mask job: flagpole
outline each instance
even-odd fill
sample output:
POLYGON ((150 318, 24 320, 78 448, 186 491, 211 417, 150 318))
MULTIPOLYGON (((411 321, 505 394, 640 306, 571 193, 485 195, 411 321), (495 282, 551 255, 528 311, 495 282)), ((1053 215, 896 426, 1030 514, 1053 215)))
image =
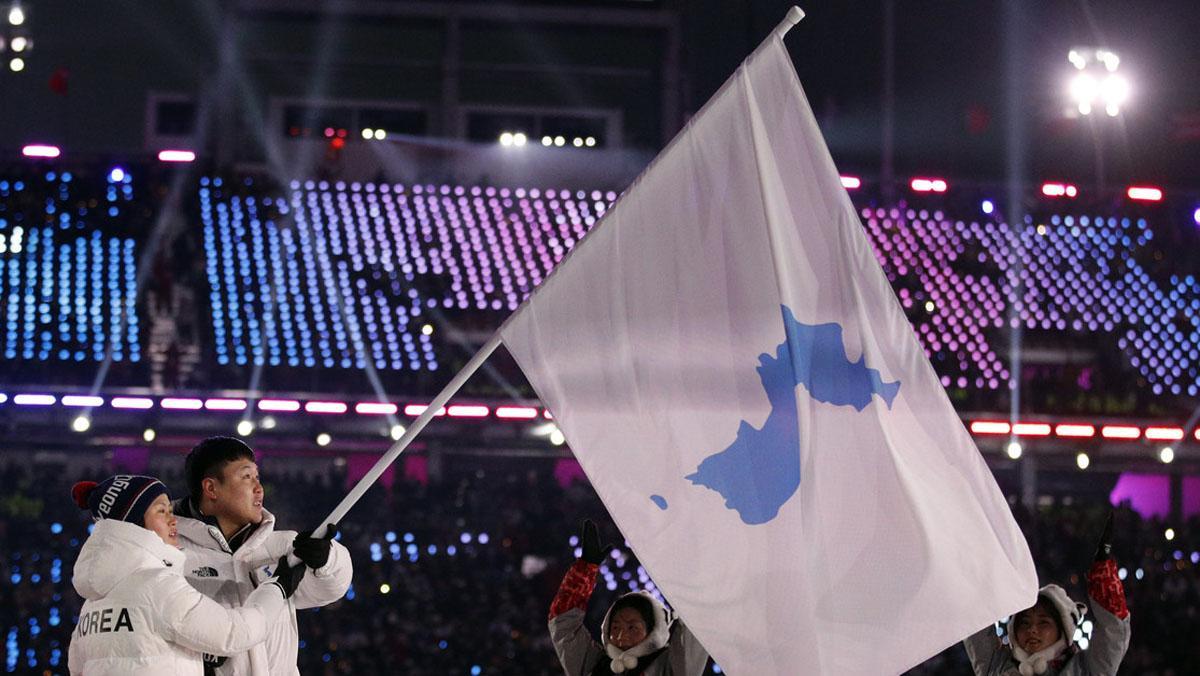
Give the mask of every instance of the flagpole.
POLYGON ((322 521, 314 534, 319 537, 323 535, 327 526, 340 522, 383 473, 410 444, 429 422, 479 368, 501 343, 501 333, 497 330, 468 362, 434 398, 412 423, 405 432, 358 482, 331 513, 322 521))
POLYGON ((782 39, 791 28, 804 18, 805 14, 798 6, 792 6, 788 11, 784 18, 772 32, 772 37, 782 39))

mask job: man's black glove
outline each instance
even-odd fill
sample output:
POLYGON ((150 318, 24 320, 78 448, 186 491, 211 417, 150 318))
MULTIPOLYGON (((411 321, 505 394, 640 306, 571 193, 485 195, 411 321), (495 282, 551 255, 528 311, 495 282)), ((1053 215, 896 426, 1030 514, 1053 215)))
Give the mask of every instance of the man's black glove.
POLYGON ((315 570, 320 568, 327 564, 330 554, 331 544, 337 531, 337 524, 330 524, 325 533, 325 537, 317 538, 313 537, 313 530, 306 531, 297 535, 293 542, 293 553, 308 567, 315 570))
POLYGON ((305 574, 305 565, 297 565, 293 566, 289 564, 286 555, 279 559, 278 563, 274 572, 273 577, 268 583, 278 585, 281 589, 285 598, 291 598, 305 574))
POLYGON ((1107 519, 1095 553, 1094 561, 1104 561, 1112 558, 1111 554, 1113 529, 1113 512, 1110 511, 1107 519))
POLYGON ((612 549, 612 544, 601 545, 598 529, 595 523, 586 518, 581 524, 580 543, 582 551, 581 559, 589 563, 596 564, 603 562, 606 553, 612 549))

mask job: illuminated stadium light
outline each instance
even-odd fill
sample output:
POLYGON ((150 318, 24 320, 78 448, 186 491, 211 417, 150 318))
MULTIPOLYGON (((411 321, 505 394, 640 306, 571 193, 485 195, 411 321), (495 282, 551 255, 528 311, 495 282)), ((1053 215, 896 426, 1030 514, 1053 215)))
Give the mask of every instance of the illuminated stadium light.
POLYGON ((108 173, 108 181, 114 183, 120 183, 125 181, 127 175, 125 170, 120 167, 115 167, 108 173))
POLYGON ((64 395, 61 400, 62 406, 75 407, 98 407, 104 405, 104 398, 97 396, 75 395, 64 395))
POLYGON ((1009 422, 1005 421, 996 421, 978 420, 971 422, 970 427, 971 433, 981 435, 1006 435, 1011 433, 1011 426, 1009 422))
POLYGON ((425 336, 429 336, 433 334, 434 330, 433 326, 429 324, 424 324, 421 328, 421 333, 425 336))
POLYGON ((383 129, 376 129, 374 132, 374 139, 379 141, 386 140, 387 136, 387 131, 383 129))
POLYGON ((506 147, 510 147, 514 145, 514 133, 506 131, 500 134, 498 140, 501 145, 506 147))
POLYGON ((355 404, 355 413, 365 415, 393 415, 398 411, 398 407, 395 403, 377 402, 360 402, 355 404))
POLYGON ((566 141, 564 137, 560 135, 561 136, 555 136, 553 140, 555 146, 560 147, 564 146, 566 141))
POLYGON ((258 409, 262 411, 279 412, 295 412, 300 410, 301 406, 300 402, 296 400, 280 399, 263 399, 258 402, 258 409))
POLYGON ((988 199, 986 199, 981 202, 981 211, 985 214, 990 215, 994 213, 995 209, 995 205, 993 201, 988 199))
POLYGON ((4 393, 0 393, 0 404, 7 402, 8 398, 7 394, 4 393))
POLYGON ((1171 464, 1175 458, 1175 452, 1172 446, 1163 446, 1158 452, 1158 459, 1164 464, 1171 464))
MULTIPOLYGON (((418 404, 409 404, 404 407, 404 414, 411 417, 416 417, 420 415, 428 408, 428 405, 418 404)), ((444 406, 434 414, 437 417, 443 416, 447 413, 444 406)))
POLYGON ((110 403, 110 407, 121 409, 129 409, 144 410, 152 408, 154 404, 153 400, 143 397, 114 397, 110 403))
POLYGON ((1006 445, 1006 453, 1009 458, 1015 460, 1019 459, 1023 452, 1023 448, 1021 444, 1015 440, 1006 445))
POLYGON ((401 439, 406 431, 406 429, 403 425, 395 424, 391 426, 389 432, 390 436, 393 440, 397 440, 401 439))
POLYGON ((1119 115, 1121 107, 1128 101, 1131 89, 1128 79, 1118 72, 1121 58, 1109 49, 1076 48, 1069 51, 1068 58, 1076 71, 1068 83, 1068 93, 1074 109, 1079 115, 1088 116, 1097 108, 1103 108, 1108 116, 1113 117, 1119 115))
POLYGON ((215 411, 241 411, 247 409, 247 402, 243 399, 211 398, 204 402, 205 409, 215 411))
POLYGON ((156 438, 157 434, 155 429, 151 428, 147 428, 143 431, 142 436, 143 440, 148 443, 153 442, 156 438))
POLYGON ((1176 534, 1173 528, 1167 528, 1164 532, 1164 538, 1168 541, 1173 541, 1176 534))
POLYGON ((323 447, 328 446, 332 442, 332 438, 330 434, 322 432, 316 436, 315 441, 317 445, 323 447))
POLYGON ((1140 428, 1133 426, 1111 425, 1104 425, 1101 430, 1101 437, 1108 439, 1132 440, 1140 438, 1141 434, 1140 428))
POLYGON ((164 409, 173 410, 199 410, 203 408, 204 403, 201 399, 193 398, 170 397, 160 400, 160 407, 164 409))
POLYGON ((490 412, 489 407, 481 405, 453 405, 448 408, 447 412, 450 417, 477 418, 483 418, 488 416, 490 412))
POLYGON ((1044 423, 1030 423, 1020 422, 1012 425, 1012 433, 1018 436, 1048 436, 1051 432, 1051 425, 1044 423))
POLYGON ((840 179, 842 186, 848 190, 859 189, 862 183, 860 178, 855 176, 841 175, 840 179))
POLYGON ((22 155, 26 157, 35 158, 58 158, 61 154, 61 150, 57 146, 42 144, 31 144, 22 147, 22 155))
POLYGON ((583 138, 579 137, 575 137, 572 142, 573 146, 578 148, 583 147, 584 143, 583 138))
POLYGON ((304 408, 305 412, 317 414, 342 414, 346 413, 348 409, 348 405, 344 402, 328 401, 310 401, 305 403, 304 408))
POLYGON ((246 437, 253 434, 255 427, 253 423, 249 420, 241 420, 236 427, 237 434, 242 437, 246 437))
POLYGON ((526 145, 528 140, 526 134, 522 132, 514 132, 512 135, 512 145, 518 147, 522 147, 526 145))
POLYGON ((157 157, 159 161, 170 163, 187 163, 194 162, 196 158, 196 153, 190 150, 176 149, 168 149, 159 151, 157 157))
POLYGON ((28 406, 45 406, 54 405, 57 400, 55 396, 47 394, 18 394, 13 397, 13 403, 17 405, 28 406))
POLYGON ((1176 441, 1184 439, 1184 429, 1177 427, 1149 427, 1145 429, 1144 435, 1147 440, 1158 441, 1176 441))
POLYGON ((584 145, 587 147, 594 147, 597 142, 595 137, 589 136, 584 138, 584 145))
POLYGON ((91 428, 91 420, 86 416, 77 416, 72 422, 72 430, 79 433, 85 432, 91 428))
POLYGON ((13 57, 9 62, 9 68, 14 72, 20 72, 24 70, 25 66, 25 62, 23 58, 19 57, 13 57))
POLYGON ((546 135, 541 138, 541 142, 543 146, 549 147, 554 143, 554 139, 550 136, 546 135))
POLYGON ((500 419, 535 419, 537 416, 537 409, 533 407, 501 406, 495 410, 496 417, 500 419))
POLYGON ((374 129, 370 128, 365 128, 361 131, 361 135, 364 140, 369 140, 373 139, 374 135, 374 129))
POLYGON ((947 183, 944 179, 936 178, 914 178, 909 182, 912 190, 918 192, 926 192, 945 193, 948 187, 947 183))
POLYGON ((1086 470, 1090 465, 1090 459, 1089 455, 1085 452, 1079 452, 1076 456, 1076 461, 1077 467, 1081 470, 1086 470))
POLYGON ((276 428, 277 422, 275 418, 271 416, 264 416, 260 422, 260 426, 264 429, 270 430, 276 428))
POLYGON ((8 23, 12 26, 20 26, 24 24, 26 20, 26 15, 22 7, 18 4, 14 4, 9 10, 7 17, 8 23))
POLYGON ((1055 435, 1059 437, 1070 438, 1090 438, 1095 436, 1096 432, 1096 427, 1092 425, 1067 423, 1065 424, 1060 424, 1055 427, 1055 435))
POLYGON ((11 39, 9 46, 13 52, 18 52, 16 53, 24 52, 29 45, 29 40, 23 36, 16 36, 11 39))
POLYGON ((1130 186, 1127 190, 1127 196, 1132 200, 1141 201, 1160 202, 1163 198, 1163 192, 1160 188, 1152 186, 1130 186))
POLYGON ((1200 208, 1196 208, 1193 213, 1193 220, 1196 225, 1200 227, 1200 208))
POLYGON ((1078 190, 1076 186, 1069 184, 1052 182, 1042 183, 1041 191, 1044 196, 1051 197, 1062 197, 1073 198, 1077 196, 1078 190))
POLYGON ((565 435, 559 429, 555 428, 549 435, 549 439, 552 445, 557 446, 562 446, 565 442, 565 435))

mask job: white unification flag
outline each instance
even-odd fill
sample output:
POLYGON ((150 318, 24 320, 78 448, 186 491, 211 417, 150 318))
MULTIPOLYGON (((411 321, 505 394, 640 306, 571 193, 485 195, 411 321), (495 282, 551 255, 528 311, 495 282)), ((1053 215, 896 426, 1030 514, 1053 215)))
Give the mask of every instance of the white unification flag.
POLYGON ((501 330, 501 338, 550 410, 600 497, 660 590, 721 666, 735 676, 826 674, 838 676, 896 674, 1036 599, 1037 580, 1030 552, 993 478, 942 389, 875 257, 818 129, 779 34, 762 44, 501 330))

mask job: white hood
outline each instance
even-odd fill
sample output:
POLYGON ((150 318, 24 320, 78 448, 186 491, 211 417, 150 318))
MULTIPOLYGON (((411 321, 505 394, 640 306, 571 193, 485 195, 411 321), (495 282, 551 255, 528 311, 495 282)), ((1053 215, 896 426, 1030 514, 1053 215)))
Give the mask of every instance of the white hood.
POLYGON ((131 523, 110 519, 103 519, 96 523, 92 533, 82 547, 74 568, 73 585, 83 599, 94 600, 104 598, 123 580, 135 572, 147 568, 169 568, 181 574, 185 558, 182 551, 166 544, 155 532, 131 523))

